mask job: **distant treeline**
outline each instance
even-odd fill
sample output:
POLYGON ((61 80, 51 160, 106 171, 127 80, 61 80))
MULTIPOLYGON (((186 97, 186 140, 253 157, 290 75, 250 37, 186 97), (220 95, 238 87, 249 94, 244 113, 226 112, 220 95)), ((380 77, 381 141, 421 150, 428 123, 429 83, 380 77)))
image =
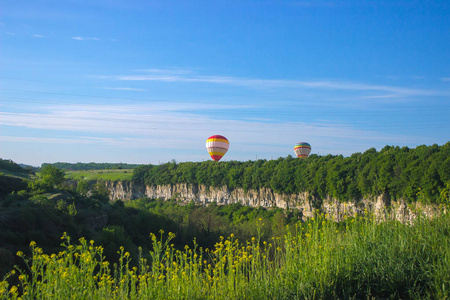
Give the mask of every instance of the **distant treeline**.
POLYGON ((46 165, 51 165, 59 169, 64 170, 71 170, 75 171, 80 170, 94 170, 115 169, 133 169, 138 167, 142 165, 138 164, 116 163, 93 163, 95 162, 87 163, 82 163, 80 162, 76 163, 72 163, 58 162, 56 163, 50 163, 52 164, 46 163, 42 164, 42 168, 46 165))
POLYGON ((270 188, 276 192, 290 194, 302 192, 308 192, 317 199, 324 199, 329 195, 342 201, 352 201, 360 199, 364 196, 375 196, 388 193, 393 199, 401 198, 411 202, 418 201, 428 203, 450 203, 450 141, 441 146, 437 145, 427 146, 423 145, 416 148, 386 146, 379 152, 374 148, 369 149, 363 153, 354 153, 349 157, 330 155, 324 156, 312 155, 305 159, 298 159, 291 156, 274 160, 262 160, 242 162, 237 161, 219 162, 191 162, 179 163, 171 162, 157 166, 147 165, 136 168, 133 172, 133 180, 148 185, 160 185, 181 183, 198 184, 215 187, 226 186, 230 188, 257 189, 264 187, 270 188))

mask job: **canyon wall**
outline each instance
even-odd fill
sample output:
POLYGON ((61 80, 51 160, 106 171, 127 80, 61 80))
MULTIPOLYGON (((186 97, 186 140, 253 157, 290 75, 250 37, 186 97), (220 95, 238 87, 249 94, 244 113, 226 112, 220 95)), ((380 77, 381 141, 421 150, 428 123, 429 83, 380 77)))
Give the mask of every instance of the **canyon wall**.
POLYGON ((345 202, 329 197, 325 199, 317 199, 307 193, 292 194, 288 195, 275 193, 269 188, 261 188, 257 190, 230 189, 225 186, 217 188, 193 184, 172 184, 160 186, 147 186, 127 181, 105 181, 104 183, 109 192, 110 201, 121 200, 126 201, 145 197, 149 198, 172 199, 185 203, 194 202, 205 205, 215 202, 219 205, 238 203, 249 206, 270 208, 277 207, 287 209, 296 209, 302 212, 303 219, 312 218, 318 211, 324 213, 331 219, 339 221, 344 218, 367 212, 373 213, 378 220, 396 219, 404 223, 410 223, 420 215, 431 217, 442 213, 442 209, 434 205, 428 205, 420 203, 408 204, 402 199, 393 202, 388 195, 381 195, 374 197, 361 199, 357 201, 345 202))

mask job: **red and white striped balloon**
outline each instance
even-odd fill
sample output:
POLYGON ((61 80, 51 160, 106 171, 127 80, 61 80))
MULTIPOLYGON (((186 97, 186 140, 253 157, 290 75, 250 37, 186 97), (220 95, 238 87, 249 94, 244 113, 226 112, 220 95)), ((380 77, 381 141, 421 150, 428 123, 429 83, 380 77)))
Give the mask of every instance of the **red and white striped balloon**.
POLYGON ((218 135, 214 135, 209 137, 206 141, 206 146, 207 150, 211 157, 214 161, 219 161, 225 154, 228 151, 229 147, 229 141, 224 136, 218 135))

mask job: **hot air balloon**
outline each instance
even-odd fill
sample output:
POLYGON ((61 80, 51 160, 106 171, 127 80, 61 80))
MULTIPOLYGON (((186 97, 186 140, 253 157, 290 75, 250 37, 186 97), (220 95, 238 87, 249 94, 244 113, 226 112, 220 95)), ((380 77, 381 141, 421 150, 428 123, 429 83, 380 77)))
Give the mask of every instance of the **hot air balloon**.
POLYGON ((307 158, 311 151, 311 147, 309 143, 304 142, 300 142, 296 144, 294 148, 294 151, 298 158, 307 158))
POLYGON ((225 154, 228 150, 229 146, 229 141, 224 136, 218 135, 213 135, 208 138, 206 142, 206 146, 207 150, 211 157, 214 161, 219 161, 225 154))

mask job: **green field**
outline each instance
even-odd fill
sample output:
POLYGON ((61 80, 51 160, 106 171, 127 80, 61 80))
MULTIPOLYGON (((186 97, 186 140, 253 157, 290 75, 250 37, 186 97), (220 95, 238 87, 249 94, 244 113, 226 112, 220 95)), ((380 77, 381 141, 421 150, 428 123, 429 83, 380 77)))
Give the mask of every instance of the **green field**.
POLYGON ((103 170, 99 170, 79 171, 65 171, 65 178, 68 179, 80 181, 84 180, 87 181, 95 181, 99 180, 112 181, 124 181, 132 179, 133 171, 132 169, 107 169, 103 170))

